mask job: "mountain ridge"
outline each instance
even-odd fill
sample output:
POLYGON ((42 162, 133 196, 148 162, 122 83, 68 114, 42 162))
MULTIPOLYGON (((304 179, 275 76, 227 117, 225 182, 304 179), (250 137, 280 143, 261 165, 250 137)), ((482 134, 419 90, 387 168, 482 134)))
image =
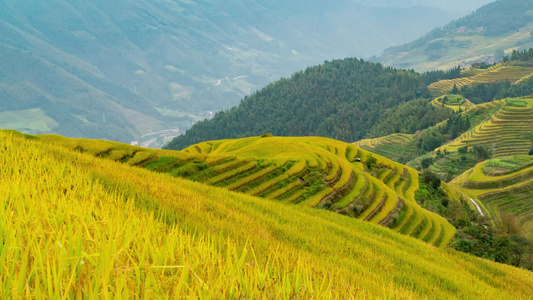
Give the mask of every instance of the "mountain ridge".
POLYGON ((471 14, 453 21, 446 25, 435 29, 418 39, 406 44, 389 48, 379 55, 373 57, 369 60, 397 67, 413 69, 420 71, 434 70, 438 69, 445 70, 460 65, 464 67, 471 64, 483 62, 492 64, 501 60, 504 55, 509 55, 514 50, 520 50, 527 49, 533 46, 531 32, 533 28, 533 6, 529 0, 499 0, 481 7, 471 14))
MULTIPOLYGON (((99 0, 68 2, 57 0, 35 3, 3 0, 0 15, 0 44, 3 54, 0 63, 0 108, 6 121, 0 123, 0 127, 20 130, 31 133, 57 133, 75 137, 103 138, 127 142, 134 140, 147 144, 147 139, 137 140, 143 135, 166 129, 186 129, 194 122, 211 117, 214 112, 234 105, 244 96, 272 81, 302 68, 336 56, 347 56, 347 52, 370 56, 371 50, 406 36, 400 32, 388 33, 387 19, 399 14, 390 9, 380 16, 381 8, 367 8, 364 4, 342 1, 325 9, 322 2, 306 3, 301 10, 298 3, 249 1, 224 3, 208 0, 198 2, 178 1, 161 1, 155 2, 122 0, 111 3, 99 0), (346 39, 345 36, 367 37, 369 42, 359 45, 356 38, 346 39), (355 24, 347 11, 359 15, 355 24), (375 27, 380 33, 373 36, 370 29, 375 27), (31 109, 40 109, 39 114, 31 113, 31 109), (375 17, 384 22, 371 21, 375 17), (321 22, 309 22, 310 18, 321 22), (19 121, 25 116, 26 122, 19 121)), ((427 8, 407 8, 402 11, 427 12, 429 23, 446 18, 441 12, 427 8)), ((413 29, 425 25, 401 22, 410 28, 405 34, 414 36, 413 29)), ((152 146, 163 145, 165 137, 159 134, 152 146)))

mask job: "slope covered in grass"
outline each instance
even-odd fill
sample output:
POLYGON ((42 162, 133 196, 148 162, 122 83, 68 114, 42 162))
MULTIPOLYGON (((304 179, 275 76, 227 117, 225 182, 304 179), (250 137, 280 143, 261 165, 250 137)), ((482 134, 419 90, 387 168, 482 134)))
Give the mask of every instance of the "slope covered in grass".
POLYGON ((142 298, 317 298, 345 299, 350 298, 488 298, 509 299, 526 298, 533 293, 533 274, 526 271, 480 259, 451 250, 438 249, 380 226, 326 211, 291 205, 239 194, 110 161, 64 148, 0 132, 0 201, 0 266, 0 294, 5 298, 104 298, 109 297, 142 298))
POLYGON ((456 230, 445 219, 420 207, 414 199, 414 194, 418 187, 418 173, 390 160, 370 153, 349 144, 329 139, 317 137, 294 138, 265 136, 233 140, 222 140, 206 142, 194 145, 180 152, 174 151, 145 149, 112 142, 69 139, 57 136, 39 136, 42 140, 96 156, 146 168, 153 171, 165 173, 246 194, 307 207, 323 208, 385 226, 408 235, 421 239, 439 247, 443 247, 449 244, 456 230))
POLYGON ((417 157, 417 150, 415 144, 415 134, 402 134, 396 133, 378 138, 368 139, 364 139, 356 142, 353 144, 366 150, 399 162, 405 163, 417 157))
POLYGON ((431 102, 436 106, 443 106, 457 111, 453 117, 432 127, 410 135, 400 134, 395 134, 373 139, 367 139, 359 141, 354 144, 364 149, 404 163, 413 168, 420 170, 428 168, 447 181, 471 168, 491 154, 491 150, 494 144, 496 149, 495 156, 504 156, 518 154, 527 154, 531 147, 531 120, 533 116, 531 106, 532 100, 527 97, 504 99, 476 105, 472 105, 468 100, 456 95, 446 95, 447 101, 444 100, 444 96, 436 98, 431 102), (454 126, 461 119, 464 126, 454 126), (453 105, 463 102, 461 105, 453 105))
POLYGON ((500 63, 483 70, 479 68, 473 71, 480 71, 475 73, 471 76, 467 76, 460 78, 443 80, 430 84, 428 88, 433 96, 439 96, 447 93, 452 90, 454 84, 457 88, 461 88, 464 86, 471 86, 477 83, 493 83, 497 82, 508 81, 512 84, 522 82, 533 75, 533 67, 529 65, 524 66, 508 64, 502 64, 500 63))
POLYGON ((449 152, 457 151, 461 147, 483 146, 490 151, 494 146, 495 150, 495 156, 498 157, 521 154, 527 154, 531 147, 531 143, 533 124, 533 98, 511 98, 493 103, 498 104, 502 107, 493 114, 488 121, 484 122, 477 126, 472 130, 465 133, 460 136, 451 143, 438 148, 442 151, 445 149, 449 152))
POLYGON ((498 0, 484 6, 473 13, 450 23, 440 28, 436 28, 424 36, 410 43, 385 50, 382 54, 372 59, 387 65, 403 68, 412 68, 418 71, 423 71, 439 69, 446 70, 461 64, 469 64, 483 62, 493 62, 517 49, 526 49, 533 46, 533 42, 531 33, 533 29, 533 22, 531 15, 533 8, 533 3, 528 0, 498 0))
POLYGON ((397 133, 371 139, 366 139, 355 142, 354 144, 364 149, 381 155, 398 162, 405 163, 411 163, 419 160, 422 156, 427 155, 452 137, 463 133, 463 130, 469 129, 473 125, 480 123, 486 120, 490 115, 495 104, 485 104, 473 106, 469 101, 458 95, 447 95, 434 99, 431 103, 432 106, 448 109, 451 113, 449 118, 435 125, 412 134, 399 134, 397 133))
POLYGON ((435 98, 431 103, 433 105, 437 107, 445 107, 454 111, 455 112, 460 111, 464 111, 472 107, 474 104, 460 95, 448 94, 444 94, 443 96, 435 98))
MULTIPOLYGON (((248 157, 257 159, 272 158, 293 160, 296 165, 301 165, 301 169, 297 174, 299 184, 286 191, 288 195, 274 192, 279 200, 293 202, 301 205, 328 209, 393 228, 398 231, 424 240, 437 246, 446 246, 455 232, 454 228, 441 217, 420 208, 414 198, 414 193, 418 188, 418 174, 413 170, 382 157, 374 157, 371 153, 345 143, 323 138, 289 138, 268 137, 208 142, 184 149, 194 153, 202 147, 207 155, 234 155, 238 157, 248 157), (319 176, 313 181, 306 180, 306 176, 317 173, 317 167, 319 176), (308 190, 301 196, 295 197, 300 189, 308 190), (372 158, 376 161, 371 164, 372 158)), ((283 185, 274 187, 274 191, 285 191, 283 185)))
POLYGON ((463 191, 479 201, 485 209, 485 212, 490 215, 498 227, 515 226, 519 231, 511 233, 518 233, 530 239, 533 239, 533 216, 532 212, 533 206, 531 199, 533 195, 533 156, 518 155, 514 156, 503 157, 493 160, 488 160, 478 164, 473 168, 452 181, 451 183, 462 188, 463 191), (508 220, 507 214, 513 215, 515 224, 507 224, 508 220))

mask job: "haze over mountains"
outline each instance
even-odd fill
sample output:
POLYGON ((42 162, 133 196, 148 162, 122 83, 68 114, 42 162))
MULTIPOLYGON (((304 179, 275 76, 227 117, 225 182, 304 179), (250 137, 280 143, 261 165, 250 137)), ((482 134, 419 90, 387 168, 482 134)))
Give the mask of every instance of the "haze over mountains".
POLYGON ((449 69, 459 65, 465 66, 483 62, 491 64, 500 60, 505 55, 511 54, 513 50, 521 50, 528 49, 533 46, 533 2, 528 0, 509 0, 505 1, 497 1, 484 6, 468 16, 456 20, 442 27, 437 28, 415 41, 402 45, 389 48, 371 60, 401 68, 413 68, 418 71, 425 71, 438 69, 443 70, 449 69))
MULTIPOLYGON (((430 2, 415 1, 398 3, 391 1, 339 1, 327 5, 320 1, 194 1, 137 1, 125 0, 111 1, 27 1, 1 0, 0 16, 0 127, 35 133, 52 132, 75 137, 100 138, 128 142, 150 132, 177 127, 182 132, 194 122, 210 116, 211 112, 233 106, 245 95, 281 77, 328 59, 352 56, 366 57, 376 53, 387 47, 411 40, 486 1, 474 1, 459 12, 436 1, 430 2)), ((162 145, 156 134, 141 139, 143 145, 162 145)), ((177 134, 166 132, 158 136, 177 134)))
MULTIPOLYGON (((481 82, 488 83, 507 80, 511 83, 519 83, 524 76, 522 83, 515 86, 516 92, 498 92, 492 87, 483 87, 487 92, 479 91, 469 94, 469 98, 476 103, 500 99, 494 96, 524 96, 529 84, 526 80, 531 72, 528 68, 513 67, 495 68, 491 73, 482 75, 483 70, 468 72, 455 67, 461 62, 456 60, 449 66, 450 72, 437 71, 424 74, 420 77, 405 71, 391 72, 380 67, 371 67, 367 64, 346 60, 336 60, 294 74, 290 79, 278 81, 244 99, 238 107, 218 113, 213 119, 198 123, 166 146, 170 149, 180 149, 205 140, 247 137, 267 133, 283 136, 324 136, 352 143, 366 137, 378 137, 382 135, 367 135, 372 131, 382 134, 401 133, 414 133, 422 128, 416 127, 423 122, 404 124, 386 132, 377 129, 381 124, 413 119, 415 108, 422 116, 433 114, 431 110, 409 106, 399 107, 403 103, 419 98, 430 98, 430 93, 425 88, 429 85, 434 97, 446 94, 455 86, 467 88, 481 82), (399 110, 407 112, 402 118, 394 112, 399 110), (456 79, 456 81, 445 81, 437 83, 440 79, 456 79), (468 78, 476 73, 482 78, 468 78), (415 77, 416 84, 409 85, 415 77), (387 120, 386 115, 393 116, 387 120)), ((384 65, 391 64, 387 55, 399 60, 404 68, 422 67, 435 63, 444 65, 458 58, 466 60, 476 53, 490 52, 499 49, 502 53, 527 47, 532 40, 527 26, 533 26, 533 20, 529 15, 533 8, 533 3, 523 0, 506 0, 489 4, 467 16, 435 30, 414 42, 390 49, 377 59, 384 59, 384 65)), ((512 64, 531 64, 526 60, 512 64)), ((444 120, 434 117, 434 124, 444 120)))

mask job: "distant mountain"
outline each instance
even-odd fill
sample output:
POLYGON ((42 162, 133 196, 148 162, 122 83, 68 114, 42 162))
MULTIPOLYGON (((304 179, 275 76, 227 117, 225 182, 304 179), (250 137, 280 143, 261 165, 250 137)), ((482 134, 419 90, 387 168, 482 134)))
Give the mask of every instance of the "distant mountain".
POLYGON ((468 65, 481 62, 492 63, 500 60, 505 54, 509 54, 514 50, 520 50, 527 49, 533 46, 533 2, 529 0, 500 0, 481 7, 473 13, 450 23, 445 26, 437 28, 420 38, 410 43, 388 49, 370 60, 397 67, 406 68, 412 68, 418 71, 424 71, 438 69, 449 69, 458 65, 468 65))
POLYGON ((381 114, 388 108, 394 107, 403 102, 421 97, 429 97, 429 92, 421 76, 416 72, 386 68, 378 64, 356 59, 336 60, 296 73, 287 79, 282 79, 247 97, 236 107, 216 114, 214 118, 197 123, 183 135, 178 137, 165 147, 172 149, 181 149, 193 144, 207 140, 248 137, 268 133, 279 136, 322 136, 352 142, 363 138, 380 118, 381 114))
POLYGON ((358 0, 362 3, 369 6, 386 7, 409 7, 420 6, 437 8, 444 11, 457 18, 461 17, 472 12, 478 8, 484 5, 494 1, 495 0, 470 0, 466 1, 462 0, 448 0, 444 1, 440 0, 405 0, 401 1, 395 0, 374 0, 372 1, 358 0))
MULTIPOLYGON (((332 4, 321 1, 192 1, 102 0, 51 1, 0 0, 0 128, 16 129, 31 133, 58 133, 75 137, 101 138, 128 142, 151 132, 171 128, 187 129, 194 122, 210 116, 212 112, 237 104, 239 99, 272 81, 308 66, 337 57, 368 56, 385 48, 414 38, 432 28, 443 24, 450 18, 449 13, 434 7, 381 5, 370 7, 370 1, 355 1, 342 0, 332 4)), ((144 136, 140 143, 148 145, 155 141, 156 135, 144 136)))

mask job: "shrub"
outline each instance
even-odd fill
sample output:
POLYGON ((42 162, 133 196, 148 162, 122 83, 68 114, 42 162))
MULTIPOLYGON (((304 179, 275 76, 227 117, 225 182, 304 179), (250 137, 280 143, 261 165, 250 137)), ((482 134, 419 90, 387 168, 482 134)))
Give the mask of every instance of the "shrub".
POLYGON ((480 145, 474 145, 473 148, 473 150, 477 160, 480 161, 487 159, 489 156, 489 154, 486 148, 480 145))
POLYGON ((428 170, 426 170, 421 174, 423 179, 423 182, 428 185, 430 185, 433 189, 437 189, 441 184, 441 180, 437 175, 432 172, 428 170))
POLYGON ((434 161, 432 157, 429 157, 422 159, 421 164, 422 168, 424 168, 424 169, 429 167, 433 162, 434 161))
POLYGON ((375 166, 377 162, 377 159, 371 154, 370 154, 367 159, 365 163, 366 166, 368 170, 371 170, 373 166, 375 166))

